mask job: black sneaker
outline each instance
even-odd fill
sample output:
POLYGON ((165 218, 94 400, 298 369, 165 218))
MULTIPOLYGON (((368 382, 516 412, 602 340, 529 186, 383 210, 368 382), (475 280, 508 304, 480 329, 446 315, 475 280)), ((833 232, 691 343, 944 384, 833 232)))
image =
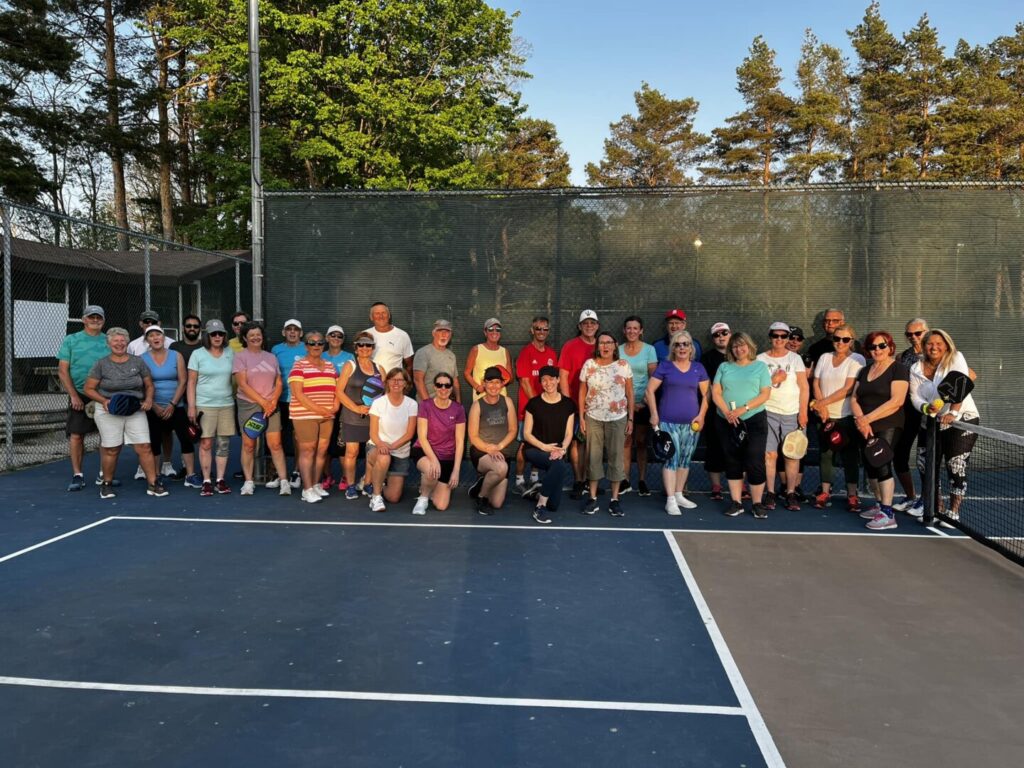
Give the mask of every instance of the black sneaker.
POLYGON ((634 491, 628 479, 620 482, 619 491, 620 496, 634 491))
POLYGON ((537 501, 542 485, 538 480, 537 482, 532 482, 527 486, 525 488, 521 495, 521 498, 537 501))
POLYGON ((482 487, 484 479, 482 475, 477 478, 477 480, 468 488, 468 494, 470 498, 475 499, 479 498, 480 491, 482 487))
POLYGON ((801 508, 800 496, 797 492, 793 492, 786 495, 786 508, 790 511, 799 511, 801 508))
POLYGON ((585 482, 580 481, 575 483, 571 492, 570 493, 570 498, 574 500, 583 499, 587 494, 585 482))
POLYGON ((768 510, 774 510, 776 507, 776 496, 772 491, 767 491, 764 495, 763 500, 761 504, 768 510))
POLYGON ((637 490, 638 496, 647 497, 651 495, 651 492, 646 483, 642 480, 638 482, 637 490))
POLYGON ((753 508, 753 516, 757 519, 766 519, 768 516, 768 508, 763 504, 754 503, 753 508))
POLYGON ((727 509, 723 513, 725 516, 734 517, 741 515, 745 512, 742 502, 732 501, 727 509))
POLYGON ((485 498, 476 497, 476 510, 478 514, 486 516, 494 515, 495 510, 485 498))
POLYGON ((80 474, 74 474, 67 488, 68 492, 80 491, 84 489, 85 485, 84 475, 80 474))
POLYGON ((101 499, 109 499, 117 496, 112 483, 102 482, 100 485, 100 489, 99 494, 101 499))
POLYGON ((535 509, 532 516, 537 523, 544 524, 551 524, 552 521, 548 514, 548 510, 543 505, 539 505, 535 509))
POLYGON ((158 497, 163 497, 169 495, 159 478, 153 483, 147 485, 147 495, 158 497))
POLYGON ((625 514, 621 506, 619 499, 612 499, 609 503, 609 515, 616 517, 623 517, 625 514))
POLYGON ((593 515, 598 512, 600 508, 598 500, 595 498, 591 498, 586 501, 581 509, 581 514, 588 515, 593 515))

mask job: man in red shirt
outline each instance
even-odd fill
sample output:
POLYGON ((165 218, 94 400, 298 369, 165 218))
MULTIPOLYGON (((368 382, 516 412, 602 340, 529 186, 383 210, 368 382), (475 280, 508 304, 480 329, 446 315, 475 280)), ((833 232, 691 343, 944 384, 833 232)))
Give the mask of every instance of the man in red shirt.
POLYGON ((541 487, 535 471, 528 487, 525 481, 525 466, 524 445, 522 433, 526 406, 529 400, 541 393, 539 374, 540 369, 546 366, 556 366, 558 358, 557 350, 546 343, 550 332, 550 320, 543 316, 537 316, 532 319, 530 328, 531 342, 522 348, 516 360, 516 376, 519 382, 518 408, 519 430, 519 450, 516 458, 517 470, 515 482, 515 491, 521 495, 526 495, 541 487))
MULTIPOLYGON (((580 374, 585 361, 593 357, 596 344, 596 336, 600 328, 597 313, 589 308, 580 313, 578 325, 579 334, 564 344, 559 357, 558 366, 560 370, 560 392, 577 405, 580 386, 580 374)), ((571 449, 571 460, 574 468, 576 480, 571 498, 577 499, 582 498, 585 491, 585 476, 586 452, 579 449, 578 441, 574 440, 571 449)))

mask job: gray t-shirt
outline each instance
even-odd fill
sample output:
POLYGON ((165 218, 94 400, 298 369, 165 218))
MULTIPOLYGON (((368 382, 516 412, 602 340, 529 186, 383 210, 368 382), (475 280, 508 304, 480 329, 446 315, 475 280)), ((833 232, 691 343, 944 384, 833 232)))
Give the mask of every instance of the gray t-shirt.
POLYGON ((433 384, 434 377, 439 373, 448 373, 452 378, 454 383, 457 379, 457 364, 454 352, 448 348, 438 349, 432 343, 421 348, 414 354, 413 367, 414 371, 422 371, 424 375, 424 381, 429 397, 435 397, 435 390, 433 384))
POLYGON ((145 393, 144 379, 151 379, 151 372, 141 357, 129 355, 127 360, 121 363, 115 362, 108 356, 102 358, 95 363, 89 373, 89 378, 93 378, 98 380, 97 390, 105 397, 109 398, 118 393, 128 394, 143 400, 145 393))

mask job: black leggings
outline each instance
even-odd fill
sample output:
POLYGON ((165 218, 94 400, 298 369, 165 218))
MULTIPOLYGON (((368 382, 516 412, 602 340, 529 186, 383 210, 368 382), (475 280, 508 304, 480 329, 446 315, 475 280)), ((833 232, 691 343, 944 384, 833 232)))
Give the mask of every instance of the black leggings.
POLYGON ((911 406, 904 408, 904 424, 903 431, 897 443, 893 446, 894 454, 893 464, 896 474, 902 474, 910 471, 910 457, 914 442, 920 430, 922 413, 911 406))
MULTIPOLYGON (((966 472, 970 457, 977 439, 977 434, 952 427, 939 430, 939 446, 946 468, 952 495, 965 496, 967 481, 966 472)), ((918 470, 924 475, 927 455, 926 444, 926 432, 923 427, 919 435, 918 470)), ((962 420, 963 424, 979 424, 981 420, 976 417, 962 420)))
MULTIPOLYGON (((868 478, 880 482, 894 478, 893 465, 893 460, 879 467, 873 467, 866 459, 866 454, 864 454, 865 459, 864 461, 865 473, 868 478)), ((872 430, 874 435, 883 439, 891 446, 895 446, 899 441, 902 429, 898 427, 892 427, 887 429, 877 430, 872 430)), ((863 452, 866 447, 866 441, 861 437, 861 448, 863 452)))
MULTIPOLYGON (((188 434, 188 419, 186 409, 182 407, 176 407, 170 419, 165 420, 156 415, 152 409, 146 413, 150 432, 151 448, 154 455, 159 456, 162 451, 162 441, 163 435, 173 431, 178 438, 181 448, 181 453, 185 455, 194 453, 194 445, 188 434)), ((170 456, 164 458, 169 461, 170 456)))
POLYGON ((765 452, 768 432, 766 411, 762 411, 747 418, 744 422, 746 429, 746 438, 738 448, 732 440, 733 428, 726 419, 715 413, 715 425, 723 450, 727 480, 741 480, 746 473, 747 483, 752 486, 760 485, 766 482, 765 452))

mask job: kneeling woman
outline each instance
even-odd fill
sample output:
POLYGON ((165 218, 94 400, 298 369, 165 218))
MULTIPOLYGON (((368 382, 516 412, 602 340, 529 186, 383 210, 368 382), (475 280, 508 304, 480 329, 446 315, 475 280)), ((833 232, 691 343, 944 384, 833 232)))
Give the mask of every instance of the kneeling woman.
POLYGON ((475 400, 470 409, 468 421, 471 460, 479 476, 469 492, 471 497, 475 497, 477 512, 483 515, 489 515, 502 506, 506 496, 510 461, 514 459, 516 452, 517 419, 515 407, 509 397, 501 394, 505 381, 498 367, 489 367, 483 374, 484 394, 482 398, 475 400))
POLYGON ((375 399, 369 409, 370 428, 367 449, 367 471, 370 476, 370 484, 363 489, 370 497, 369 508, 376 513, 386 511, 385 499, 392 504, 400 500, 408 471, 411 446, 417 430, 418 408, 416 402, 404 394, 412 379, 402 367, 395 367, 387 373, 385 381, 385 395, 375 399))
POLYGON ((417 441, 412 450, 412 457, 421 475, 419 495, 412 511, 415 515, 424 515, 431 500, 437 510, 442 511, 448 508, 452 490, 458 486, 461 463, 463 458, 466 430, 466 416, 463 407, 452 399, 454 380, 448 373, 438 373, 433 380, 435 396, 419 402, 417 422, 417 441))

